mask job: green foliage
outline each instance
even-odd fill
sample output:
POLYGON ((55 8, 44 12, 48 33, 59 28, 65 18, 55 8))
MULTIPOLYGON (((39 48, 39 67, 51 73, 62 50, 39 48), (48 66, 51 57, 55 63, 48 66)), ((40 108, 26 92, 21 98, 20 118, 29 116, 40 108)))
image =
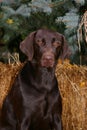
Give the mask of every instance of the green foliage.
POLYGON ((57 17, 56 13, 58 12, 58 15, 63 14, 61 15, 65 14, 66 11, 61 7, 57 8, 58 7, 53 8, 52 13, 47 13, 40 11, 34 12, 36 11, 32 11, 30 9, 29 6, 25 5, 26 4, 21 4, 20 7, 18 7, 15 11, 12 7, 8 6, 3 6, 1 9, 0 15, 1 19, 0 23, 0 27, 4 29, 5 31, 5 33, 3 39, 4 43, 9 43, 11 39, 14 39, 15 35, 15 34, 19 36, 19 34, 22 38, 22 39, 31 32, 40 28, 46 27, 47 28, 55 30, 63 33, 63 31, 65 27, 63 23, 56 24, 55 21, 57 17), (62 10, 63 9, 63 11, 59 12, 59 10, 62 10), (31 11, 31 16, 30 14, 29 16, 30 12, 31 11))
MULTIPOLYGON (((0 42, 3 42, 11 52, 15 52, 15 51, 19 52, 19 45, 22 40, 31 32, 36 30, 40 28, 48 28, 59 32, 65 35, 74 53, 78 48, 77 47, 77 40, 76 33, 80 16, 85 11, 82 11, 83 8, 86 9, 87 4, 81 6, 82 3, 79 3, 75 0, 73 2, 69 0, 54 0, 50 1, 41 0, 43 1, 37 0, 11 0, 13 1, 5 0, 6 1, 2 0, 4 1, 0 4, 0 42)), ((86 0, 81 0, 84 1, 86 0)))

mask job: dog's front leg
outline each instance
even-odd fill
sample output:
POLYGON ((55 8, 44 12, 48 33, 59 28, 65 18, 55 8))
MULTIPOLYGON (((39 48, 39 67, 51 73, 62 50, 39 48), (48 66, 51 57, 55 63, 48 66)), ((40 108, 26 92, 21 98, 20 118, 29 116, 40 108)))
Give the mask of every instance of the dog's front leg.
POLYGON ((62 125, 61 115, 57 114, 54 114, 53 118, 54 122, 54 129, 52 130, 63 130, 62 125))
POLYGON ((16 130, 16 120, 15 116, 12 105, 11 104, 9 99, 7 98, 4 102, 2 108, 0 118, 0 130, 16 130))
MULTIPOLYGON (((18 120, 17 125, 17 130, 28 130, 29 129, 30 121, 29 116, 25 114, 26 115, 22 115, 22 117, 18 120)), ((27 114, 28 114, 28 113, 27 112, 27 114)))

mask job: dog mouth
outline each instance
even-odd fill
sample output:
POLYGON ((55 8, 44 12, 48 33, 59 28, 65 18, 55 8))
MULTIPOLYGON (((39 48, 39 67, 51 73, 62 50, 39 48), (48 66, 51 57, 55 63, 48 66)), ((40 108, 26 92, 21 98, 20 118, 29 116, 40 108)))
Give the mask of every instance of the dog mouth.
POLYGON ((41 61, 41 66, 44 67, 49 68, 53 68, 55 64, 54 61, 44 60, 41 61))

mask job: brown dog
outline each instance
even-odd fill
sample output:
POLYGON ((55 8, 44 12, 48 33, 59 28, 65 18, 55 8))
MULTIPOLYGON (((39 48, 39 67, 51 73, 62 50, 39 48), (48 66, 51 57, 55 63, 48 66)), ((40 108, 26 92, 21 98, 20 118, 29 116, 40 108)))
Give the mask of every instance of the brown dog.
POLYGON ((69 50, 66 42, 64 36, 56 32, 44 29, 41 29, 37 31, 32 33, 20 44, 20 48, 22 52, 28 56, 28 61, 24 66, 20 73, 18 75, 12 87, 3 104, 0 120, 0 130, 62 130, 62 120, 61 122, 62 106, 60 92, 59 92, 57 80, 55 76, 55 67, 57 63, 58 58, 60 57, 63 59, 69 54, 69 50))

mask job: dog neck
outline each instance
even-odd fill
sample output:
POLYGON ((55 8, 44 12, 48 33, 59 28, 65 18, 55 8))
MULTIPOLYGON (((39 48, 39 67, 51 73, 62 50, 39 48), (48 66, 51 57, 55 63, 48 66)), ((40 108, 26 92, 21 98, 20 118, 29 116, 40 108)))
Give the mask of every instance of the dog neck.
POLYGON ((44 83, 48 83, 53 82, 53 81, 55 77, 55 67, 48 67, 50 68, 43 67, 34 62, 29 63, 32 65, 33 73, 35 74, 33 74, 36 80, 38 80, 38 82, 43 81, 44 83), (39 76, 39 80, 38 78, 39 76))
POLYGON ((21 74, 23 78, 21 79, 25 80, 23 81, 29 84, 32 84, 33 87, 36 86, 37 90, 42 90, 40 91, 44 90, 51 91, 55 85, 57 81, 56 80, 55 71, 55 67, 51 68, 41 67, 43 66, 38 66, 38 64, 34 62, 28 61, 25 65, 23 69, 22 70, 22 74, 21 74), (25 75, 27 75, 27 78, 25 78, 25 75))

